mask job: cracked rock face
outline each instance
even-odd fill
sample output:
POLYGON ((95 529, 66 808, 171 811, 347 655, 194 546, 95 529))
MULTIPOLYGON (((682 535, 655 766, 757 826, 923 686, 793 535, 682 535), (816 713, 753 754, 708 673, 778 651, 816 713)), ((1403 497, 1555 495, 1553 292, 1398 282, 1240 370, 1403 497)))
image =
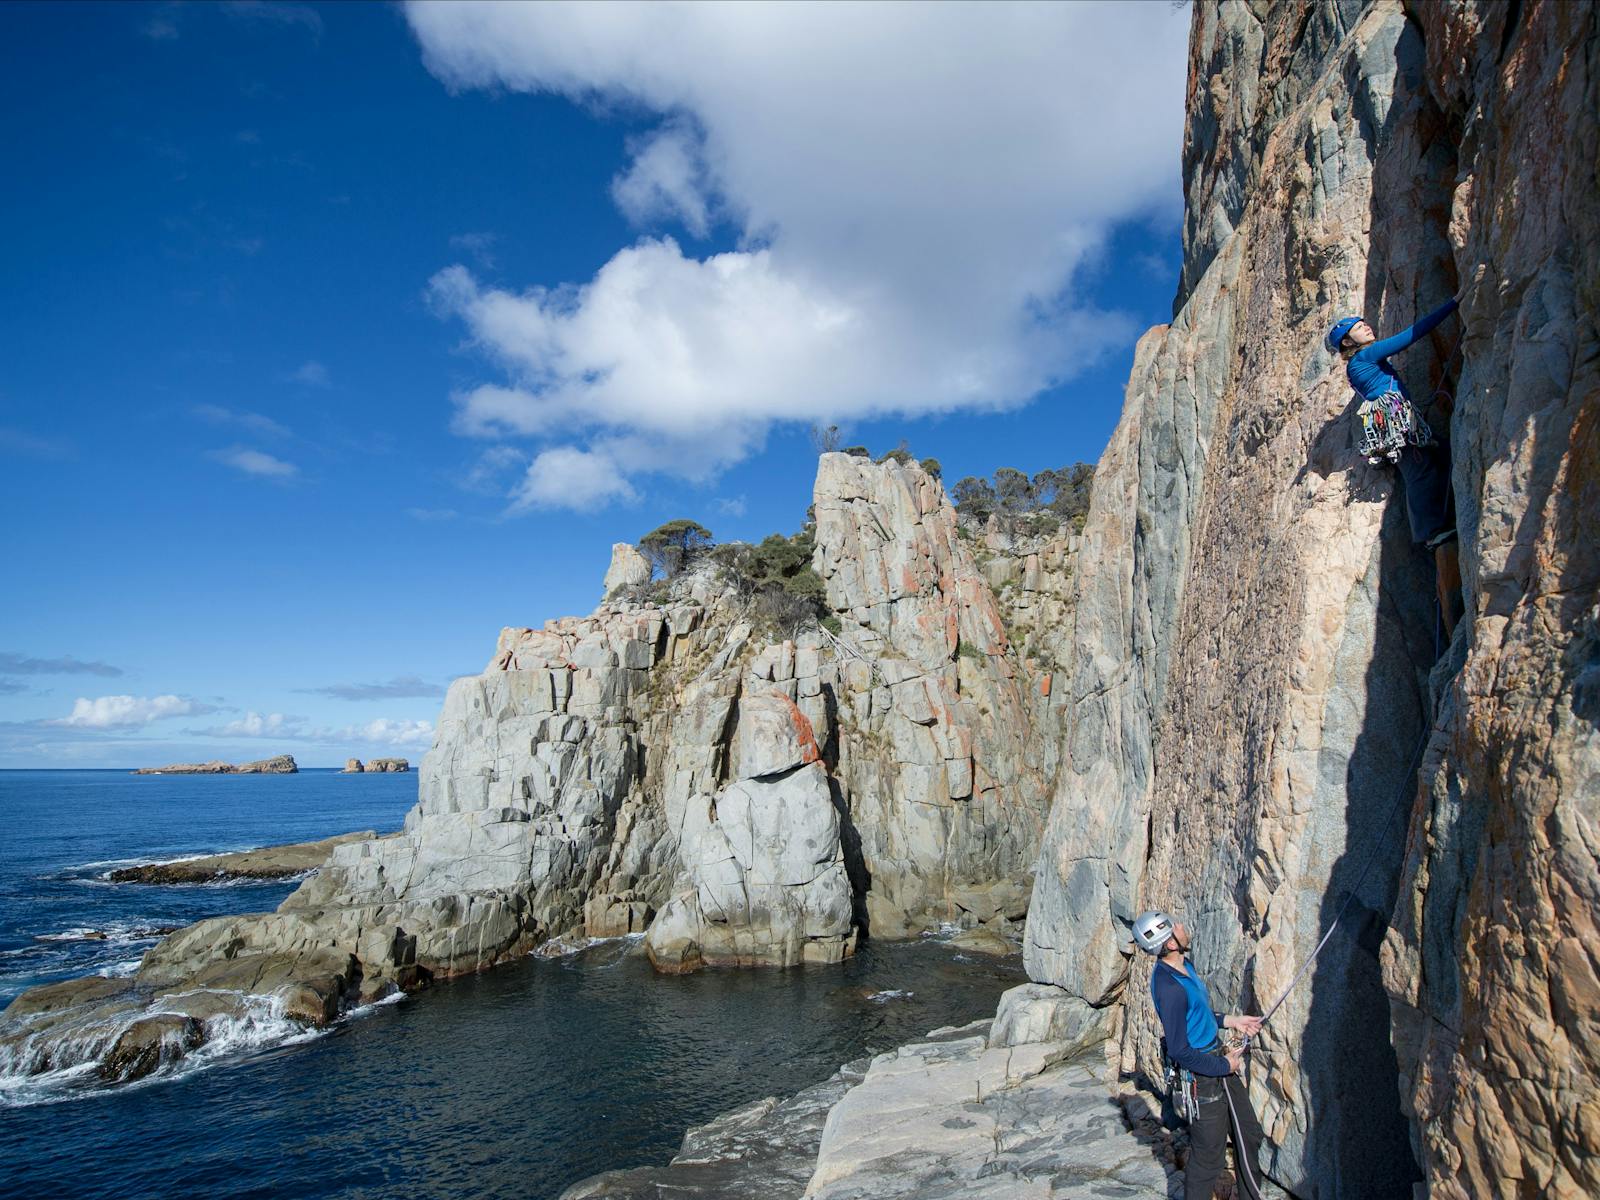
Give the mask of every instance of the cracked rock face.
POLYGON ((1220 1007, 1262 1010, 1281 994, 1338 913, 1342 927, 1273 1020, 1252 1080, 1276 1176, 1300 1196, 1389 1194, 1400 1180, 1425 1178, 1434 1196, 1600 1193, 1596 1046, 1600 996, 1595 951, 1597 766, 1594 663, 1600 660, 1597 380, 1597 17, 1593 5, 1224 3, 1195 6, 1185 149, 1185 265, 1174 321, 1140 341, 1121 422, 1099 467, 1079 557, 1064 762, 1040 860, 1025 949, 1031 974, 1105 1010, 1129 1068, 1157 1072, 1147 961, 1133 956, 1126 924, 1142 907, 1169 908, 1192 927, 1196 957, 1220 1007), (1396 480, 1356 458, 1347 383, 1319 339, 1337 315, 1361 312, 1383 333, 1402 328, 1470 282, 1459 317, 1396 360, 1414 397, 1453 394, 1454 473, 1467 618, 1435 669, 1431 561, 1410 544, 1396 480))

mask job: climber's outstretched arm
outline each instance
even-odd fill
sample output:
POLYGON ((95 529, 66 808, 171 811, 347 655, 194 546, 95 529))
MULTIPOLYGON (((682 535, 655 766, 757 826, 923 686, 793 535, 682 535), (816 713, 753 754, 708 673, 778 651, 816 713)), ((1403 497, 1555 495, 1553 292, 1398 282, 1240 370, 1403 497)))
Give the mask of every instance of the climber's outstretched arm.
POLYGON ((1368 344, 1351 357, 1353 361, 1377 361, 1404 350, 1429 333, 1452 313, 1456 310, 1458 301, 1452 298, 1441 307, 1417 321, 1413 326, 1388 338, 1368 344))

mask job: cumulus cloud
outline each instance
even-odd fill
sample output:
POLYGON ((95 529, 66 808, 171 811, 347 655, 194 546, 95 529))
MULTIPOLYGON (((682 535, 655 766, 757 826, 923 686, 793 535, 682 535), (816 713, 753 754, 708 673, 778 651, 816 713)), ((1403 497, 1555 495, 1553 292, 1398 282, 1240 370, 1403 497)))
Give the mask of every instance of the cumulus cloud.
POLYGON ((191 731, 202 735, 226 738, 251 738, 297 736, 305 718, 278 713, 262 714, 250 710, 243 717, 216 727, 191 731))
POLYGON ((540 452, 530 465, 525 476, 512 493, 512 511, 534 508, 565 507, 580 510, 596 509, 613 500, 630 500, 636 498, 636 492, 623 476, 616 460, 606 451, 588 451, 569 446, 560 446, 540 452))
POLYGON ((245 474, 258 477, 283 480, 298 474, 298 469, 295 465, 258 450, 235 446, 226 450, 213 451, 208 456, 245 474))
POLYGON ((360 725, 347 726, 340 729, 319 731, 319 740, 333 744, 362 743, 380 746, 426 748, 432 744, 434 733, 432 722, 424 720, 397 720, 379 718, 360 725))
POLYGON ((678 122, 632 144, 633 157, 631 167, 613 181, 612 195, 621 211, 638 225, 665 218, 677 218, 694 236, 705 237, 708 231, 708 189, 700 135, 693 127, 678 122))
POLYGON ((428 747, 433 740, 433 725, 430 721, 379 718, 360 724, 341 726, 314 726, 303 716, 250 711, 240 718, 215 727, 189 730, 191 734, 222 739, 260 739, 289 740, 331 746, 367 745, 389 747, 428 747))
POLYGON ((121 676, 124 672, 121 668, 99 661, 83 662, 69 655, 56 658, 37 658, 10 652, 0 652, 0 674, 14 675, 23 674, 86 674, 109 677, 121 676))
POLYGON ((1133 337, 1133 323, 1074 290, 1074 278, 1121 222, 1176 215, 1188 19, 1168 6, 1153 4, 545 5, 412 2, 405 11, 430 69, 449 86, 553 93, 656 114, 658 127, 634 141, 611 196, 644 233, 585 281, 519 290, 488 286, 462 265, 440 271, 429 288, 437 309, 463 322, 474 344, 505 373, 456 395, 455 429, 466 436, 535 439, 543 444, 515 492, 514 508, 560 503, 583 508, 634 495, 630 479, 649 470, 702 479, 759 448, 770 424, 1017 406, 1133 337), (696 239, 724 226, 739 239, 734 251, 687 255, 665 226, 675 223, 696 239), (586 484, 563 501, 554 483, 576 475, 586 484))
POLYGON ((76 699, 72 712, 67 717, 46 721, 45 724, 84 729, 112 729, 144 726, 156 720, 215 710, 175 695, 168 694, 151 697, 137 697, 130 695, 105 696, 93 699, 81 697, 76 699))
POLYGON ((361 683, 343 683, 299 690, 309 694, 316 694, 344 700, 359 701, 382 699, 443 696, 445 688, 437 683, 431 683, 413 675, 396 677, 387 682, 361 683))

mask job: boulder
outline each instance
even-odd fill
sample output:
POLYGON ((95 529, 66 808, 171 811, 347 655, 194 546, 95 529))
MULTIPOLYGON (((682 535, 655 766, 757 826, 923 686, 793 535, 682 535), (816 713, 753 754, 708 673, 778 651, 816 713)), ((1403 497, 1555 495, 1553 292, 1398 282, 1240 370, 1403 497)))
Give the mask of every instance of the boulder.
POLYGON ((603 580, 603 596, 608 598, 619 591, 643 586, 650 581, 652 574, 651 564, 633 545, 626 543, 615 543, 612 547, 611 560, 603 580))

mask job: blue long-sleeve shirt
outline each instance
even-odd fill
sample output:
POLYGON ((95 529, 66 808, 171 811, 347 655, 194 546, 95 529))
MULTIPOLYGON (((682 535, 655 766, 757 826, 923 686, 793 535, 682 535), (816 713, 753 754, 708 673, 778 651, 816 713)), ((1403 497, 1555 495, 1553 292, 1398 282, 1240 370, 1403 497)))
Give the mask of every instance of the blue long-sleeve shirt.
POLYGON ((1347 378, 1363 400, 1373 400, 1396 389, 1409 400, 1409 394, 1399 376, 1386 360, 1389 356, 1404 350, 1429 333, 1457 309, 1457 301, 1453 298, 1438 309, 1422 318, 1409 328, 1388 338, 1373 342, 1352 355, 1347 364, 1347 378))
POLYGON ((1163 1027, 1169 1057, 1180 1066, 1200 1076, 1225 1076, 1233 1072, 1225 1057, 1204 1052, 1200 1047, 1208 1047, 1218 1040, 1222 1015, 1212 1009, 1208 991, 1191 964, 1187 964, 1187 974, 1179 972, 1164 962, 1157 962, 1149 982, 1152 998, 1163 1027))

